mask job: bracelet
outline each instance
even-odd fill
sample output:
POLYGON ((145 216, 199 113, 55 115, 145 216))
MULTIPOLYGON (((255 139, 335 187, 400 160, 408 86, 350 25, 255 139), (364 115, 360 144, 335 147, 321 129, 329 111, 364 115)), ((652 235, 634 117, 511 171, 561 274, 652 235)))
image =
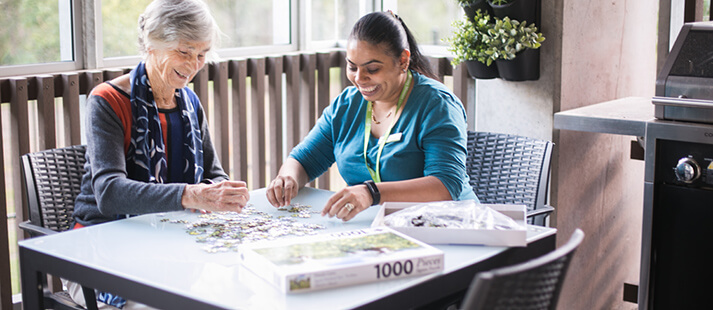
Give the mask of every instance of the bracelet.
POLYGON ((364 182, 372 197, 373 202, 372 205, 378 205, 380 202, 381 196, 379 190, 377 186, 374 182, 373 180, 369 180, 365 182, 364 182))

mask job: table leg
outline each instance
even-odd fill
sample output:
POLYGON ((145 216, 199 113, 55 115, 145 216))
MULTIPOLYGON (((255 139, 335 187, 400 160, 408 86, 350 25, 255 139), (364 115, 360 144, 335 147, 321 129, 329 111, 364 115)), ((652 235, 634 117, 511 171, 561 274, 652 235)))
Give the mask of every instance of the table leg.
POLYGON ((22 296, 23 309, 27 310, 44 309, 44 302, 43 295, 44 290, 42 277, 45 275, 37 269, 38 263, 32 258, 31 251, 20 246, 19 250, 20 264, 22 296))

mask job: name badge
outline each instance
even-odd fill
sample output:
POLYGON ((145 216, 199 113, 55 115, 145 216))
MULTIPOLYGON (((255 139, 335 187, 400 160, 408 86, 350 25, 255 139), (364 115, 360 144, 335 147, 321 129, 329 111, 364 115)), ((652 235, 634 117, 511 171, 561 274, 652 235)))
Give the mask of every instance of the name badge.
MULTIPOLYGON (((400 141, 402 138, 402 133, 396 133, 389 135, 387 141, 386 139, 386 143, 400 141)), ((385 137, 383 136, 379 139, 378 143, 381 143, 382 141, 385 137)))

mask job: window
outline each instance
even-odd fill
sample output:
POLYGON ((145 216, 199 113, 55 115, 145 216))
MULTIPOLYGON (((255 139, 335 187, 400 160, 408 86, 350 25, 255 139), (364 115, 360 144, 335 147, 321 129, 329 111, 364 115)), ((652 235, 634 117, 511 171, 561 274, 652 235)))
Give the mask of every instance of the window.
MULTIPOLYGON (((444 54, 446 45, 442 40, 450 35, 452 21, 461 17, 463 13, 455 0, 438 0, 423 2, 400 0, 227 0, 204 0, 209 6, 224 35, 218 53, 222 58, 239 57, 269 53, 282 53, 301 50, 315 50, 343 46, 352 26, 358 18, 371 11, 391 9, 403 18, 427 54, 444 54)), ((47 0, 17 1, 0 1, 0 16, 7 27, 0 28, 0 64, 3 68, 2 76, 20 75, 47 72, 127 66, 134 65, 138 61, 137 30, 137 19, 151 0, 47 0)))
POLYGON ((222 32, 226 35, 222 44, 224 48, 234 48, 258 46, 290 44, 290 0, 274 0, 270 1, 258 0, 244 0, 240 1, 228 0, 206 0, 222 32))
POLYGON ((445 49, 448 44, 443 40, 453 34, 452 21, 461 19, 464 14, 457 1, 453 0, 416 1, 402 0, 383 0, 383 10, 391 10, 397 13, 406 24, 425 53, 436 53, 441 54, 446 53, 445 49))
POLYGON ((379 10, 391 10, 400 15, 421 46, 429 52, 445 53, 445 48, 447 44, 442 40, 451 35, 452 29, 451 23, 463 16, 463 11, 456 0, 441 0, 422 2, 399 0, 367 1, 363 0, 356 1, 342 0, 312 0, 310 14, 306 19, 311 20, 311 42, 314 48, 344 46, 345 42, 354 23, 362 16, 368 12, 379 10), (373 1, 377 6, 373 8, 373 1))
MULTIPOLYGON (((292 43, 291 35, 291 0, 274 0, 270 1, 258 0, 204 0, 209 7, 222 33, 219 49, 220 56, 235 55, 235 50, 261 46, 273 46, 288 45, 292 43)), ((105 65, 124 65, 135 62, 139 54, 137 42, 138 31, 137 26, 138 18, 152 0, 102 0, 101 4, 102 8, 103 56, 105 65), (119 59, 129 57, 125 62, 119 59)))
POLYGON ((368 12, 367 2, 363 0, 356 1, 344 0, 312 0, 311 3, 311 21, 311 39, 316 47, 328 47, 326 46, 336 47, 338 41, 345 41, 350 32, 353 25, 359 18, 368 12))
POLYGON ((37 0, 35 1, 0 1, 0 19, 3 25, 0 31, 0 66, 36 64, 69 61, 74 61, 72 38, 72 12, 70 0, 37 0))
POLYGON ((138 47, 138 18, 145 8, 152 0, 103 0, 101 3, 103 55, 106 58, 128 56, 135 56, 139 54, 138 47))

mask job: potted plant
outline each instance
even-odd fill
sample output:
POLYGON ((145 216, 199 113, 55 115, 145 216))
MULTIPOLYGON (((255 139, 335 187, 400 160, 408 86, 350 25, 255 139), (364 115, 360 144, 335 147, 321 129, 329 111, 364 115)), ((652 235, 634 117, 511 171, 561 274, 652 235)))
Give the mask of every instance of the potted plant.
POLYGON ((503 79, 512 81, 535 80, 539 78, 539 50, 538 50, 545 38, 542 34, 537 32, 537 28, 534 23, 529 24, 506 17, 502 19, 495 18, 495 23, 489 30, 489 39, 488 46, 484 53, 490 57, 496 59, 499 73, 503 79))
POLYGON ((450 63, 454 66, 465 63, 471 76, 475 78, 488 79, 498 77, 497 67, 493 62, 497 57, 487 53, 489 48, 491 28, 495 25, 490 22, 490 17, 487 13, 483 14, 481 10, 476 10, 473 21, 469 18, 454 21, 453 25, 455 29, 453 35, 445 40, 450 44, 448 50, 454 53, 454 57, 450 63))
POLYGON ((474 21, 475 15, 479 9, 489 15, 493 15, 492 9, 486 0, 457 0, 458 4, 462 7, 467 17, 472 21, 474 21))
POLYGON ((490 7, 492 8, 493 16, 501 19, 508 17, 512 20, 517 20, 523 22, 538 23, 537 17, 539 16, 537 11, 538 7, 538 0, 487 0, 490 7))

